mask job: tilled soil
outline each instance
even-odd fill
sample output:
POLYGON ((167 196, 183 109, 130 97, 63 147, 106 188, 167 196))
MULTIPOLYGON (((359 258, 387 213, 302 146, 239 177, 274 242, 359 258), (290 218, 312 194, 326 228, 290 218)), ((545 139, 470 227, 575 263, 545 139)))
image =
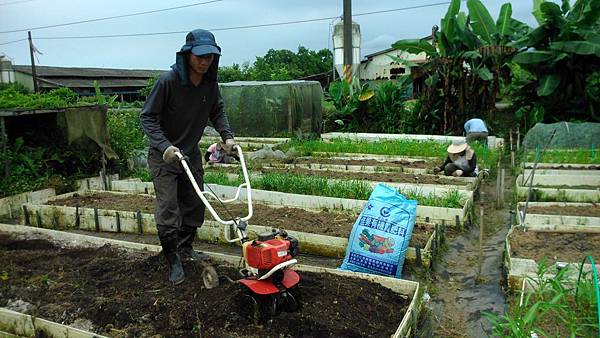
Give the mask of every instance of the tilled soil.
MULTIPOLYGON (((349 237, 350 233, 359 213, 350 211, 339 212, 323 211, 310 211, 299 208, 285 207, 275 207, 257 203, 253 203, 253 216, 250 223, 282 229, 300 231, 311 233, 345 238, 349 237)), ((135 211, 140 210, 146 213, 154 213, 154 197, 145 195, 99 193, 83 194, 78 194, 68 198, 48 202, 48 204, 66 206, 76 206, 112 210, 135 211)), ((411 246, 419 245, 423 249, 433 232, 432 227, 426 224, 416 223, 411 238, 411 246)), ((232 216, 247 216, 247 205, 240 203, 226 206, 232 216)), ((221 204, 213 202, 213 207, 222 218, 232 218, 221 204)), ((209 212, 205 212, 205 217, 208 221, 213 219, 209 212)))
MULTIPOLYGON (((186 278, 183 284, 172 288, 166 280, 167 268, 162 256, 145 252, 126 252, 107 245, 100 248, 68 248, 42 239, 18 237, 0 233, 0 256, 2 276, 0 280, 0 306, 6 306, 20 300, 29 314, 69 325, 77 321, 91 321, 90 330, 100 334, 116 337, 257 337, 389 337, 399 325, 411 301, 376 283, 331 275, 302 272, 300 285, 301 309, 293 313, 283 313, 263 325, 253 325, 242 314, 238 296, 240 287, 222 280, 219 287, 209 290, 203 288, 200 275, 203 268, 197 263, 184 263, 186 278)), ((218 273, 235 278, 236 272, 231 268, 217 266, 218 273)))
POLYGON ((315 170, 300 168, 263 168, 260 170, 264 173, 272 172, 321 176, 329 178, 372 181, 381 182, 408 183, 421 184, 454 185, 467 185, 467 182, 449 179, 443 176, 429 175, 401 173, 386 173, 354 172, 346 172, 331 170, 315 170))
POLYGON ((424 160, 410 161, 403 160, 387 161, 380 161, 372 159, 335 159, 320 157, 314 157, 310 158, 296 158, 292 160, 285 160, 279 161, 273 160, 269 160, 270 163, 286 163, 309 164, 319 163, 326 164, 348 165, 371 166, 392 167, 396 167, 417 168, 422 169, 433 168, 436 164, 424 160))
POLYGON ((600 234, 580 233, 569 233, 543 232, 529 231, 525 232, 518 230, 514 230, 510 237, 511 257, 526 258, 532 259, 538 262, 545 258, 548 264, 552 264, 558 261, 578 263, 582 261, 584 257, 591 255, 594 257, 600 257, 600 234))
POLYGON ((575 216, 596 217, 600 217, 600 205, 596 204, 592 206, 546 206, 548 207, 536 206, 528 207, 527 213, 532 214, 560 215, 567 216, 575 216))

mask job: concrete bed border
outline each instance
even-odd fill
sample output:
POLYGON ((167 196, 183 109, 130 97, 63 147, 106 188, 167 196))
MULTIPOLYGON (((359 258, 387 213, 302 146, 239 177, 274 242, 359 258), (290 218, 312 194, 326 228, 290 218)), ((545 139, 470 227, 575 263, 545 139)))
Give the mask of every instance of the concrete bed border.
MULTIPOLYGON (((536 167, 536 172, 538 168, 539 169, 557 169, 578 170, 600 170, 600 164, 592 164, 570 163, 538 163, 536 167)), ((528 169, 533 168, 534 164, 533 162, 524 162, 521 168, 528 169)))
MULTIPOLYGON (((425 134, 393 134, 371 133, 353 133, 332 132, 321 134, 322 140, 329 140, 339 138, 345 139, 369 141, 372 142, 386 140, 430 141, 433 141, 442 143, 451 142, 456 139, 464 139, 464 136, 427 135, 425 134)), ((488 136, 488 144, 490 148, 496 148, 504 146, 504 139, 493 136, 488 136)))
MULTIPOLYGON (((424 184, 387 182, 367 181, 360 181, 369 184, 369 186, 374 187, 379 184, 383 183, 397 190, 412 192, 415 192, 425 196, 432 195, 436 197, 442 197, 452 191, 457 191, 461 197, 461 202, 465 205, 473 202, 473 197, 474 193, 465 186, 451 185, 424 184)), ((238 178, 238 174, 226 173, 225 174, 229 179, 234 180, 238 178)), ((330 183, 335 183, 349 181, 341 179, 326 179, 330 183)), ((251 174, 250 180, 260 178, 261 174, 251 174)))
MULTIPOLYGON (((401 295, 412 298, 410 304, 404 317, 392 337, 409 337, 416 332, 418 317, 422 307, 422 298, 424 290, 418 282, 368 274, 299 264, 295 266, 295 270, 319 273, 325 273, 347 277, 364 279, 372 283, 377 283, 401 295)), ((27 235, 40 234, 53 240, 58 240, 73 246, 100 247, 107 244, 114 245, 129 250, 141 250, 151 252, 160 252, 160 246, 154 245, 136 243, 90 236, 47 229, 30 227, 19 225, 0 224, 0 232, 29 234, 27 235)), ((224 264, 237 266, 239 262, 239 257, 217 253, 207 252, 215 261, 224 264)))
MULTIPOLYGON (((295 207, 316 210, 329 209, 333 209, 362 211, 367 201, 363 200, 348 199, 286 193, 271 191, 253 189, 252 194, 253 200, 259 202, 273 205, 295 207)), ((450 208, 423 206, 417 206, 417 220, 454 226, 458 228, 471 221, 472 202, 467 202, 463 208, 450 208)), ((113 190, 124 192, 154 194, 154 189, 152 182, 120 180, 113 182, 113 190)), ((221 198, 232 198, 235 194, 237 187, 210 184, 211 189, 221 198)), ((246 193, 244 188, 240 193, 240 198, 245 199, 246 193)))
MULTIPOLYGON (((528 279, 537 278, 538 263, 532 259, 513 257, 511 256, 510 235, 515 231, 520 231, 520 228, 515 226, 510 229, 505 238, 505 252, 503 264, 507 278, 507 285, 510 291, 518 291, 522 289, 523 281, 528 279)), ((569 273, 568 278, 577 278, 578 269, 581 263, 582 262, 557 262, 554 264, 556 271, 564 264, 574 267, 569 273)), ((573 231, 563 231, 559 230, 555 231, 545 231, 525 226, 526 231, 546 232, 561 233, 567 233, 573 231)), ((549 271, 543 276, 546 278, 552 278, 557 272, 549 271)), ((592 271, 592 267, 589 263, 584 265, 583 271, 592 271)), ((600 273, 600 266, 595 269, 600 273)))
POLYGON ((25 203, 35 203, 44 201, 48 198, 56 195, 55 190, 51 188, 52 189, 46 189, 18 194, 6 197, 0 199, 0 216, 8 216, 10 219, 16 216, 20 216, 22 210, 21 206, 25 203))
MULTIPOLYGON (((42 203, 23 203, 23 213, 20 222, 28 226, 34 225, 42 228, 86 230, 100 232, 118 232, 134 234, 157 234, 154 215, 149 213, 78 207, 70 207, 55 205, 49 205, 42 203)), ((301 244, 301 251, 305 253, 329 257, 341 258, 345 256, 348 239, 340 237, 290 230, 286 230, 290 235, 298 239, 301 244)), ((421 247, 409 246, 405 258, 407 263, 429 268, 445 236, 445 225, 441 226, 430 223, 426 224, 431 227, 432 232, 425 246, 421 247)), ((198 233, 198 238, 206 242, 220 244, 229 244, 225 239, 223 226, 214 220, 206 220, 198 233)), ((248 224, 248 234, 250 238, 256 238, 259 233, 270 232, 272 227, 253 224, 248 224)), ((73 192, 49 198, 46 202, 68 198, 79 192, 73 192)), ((132 195, 124 192, 94 191, 90 190, 82 194, 99 192, 120 195, 132 195)))
MULTIPOLYGON (((558 185, 568 187, 572 186, 573 187, 585 185, 586 186, 600 186, 600 175, 574 174, 576 175, 563 174, 559 175, 545 174, 541 174, 536 171, 533 177, 533 186, 539 187, 550 186, 556 186, 558 185)), ((531 179, 529 175, 527 176, 520 174, 517 178, 517 182, 522 186, 528 186, 531 179)))
POLYGON ((108 338, 108 337, 75 328, 55 322, 25 314, 9 310, 5 308, 0 308, 0 336, 7 338, 16 337, 35 337, 41 332, 46 335, 43 337, 60 338, 64 337, 73 338, 108 338))
MULTIPOLYGON (((529 228, 536 230, 556 230, 573 231, 600 232, 600 217, 595 217, 572 215, 533 214, 528 211, 523 225, 521 220, 523 211, 524 211, 525 202, 518 202, 517 207, 518 223, 521 227, 526 226, 529 228)), ((556 202, 529 202, 528 207, 529 208, 537 206, 541 207, 566 206, 593 207, 593 203, 578 203, 556 202)))
MULTIPOLYGON (((558 176, 569 175, 578 175, 587 176, 594 175, 592 176, 600 175, 600 170, 590 169, 537 169, 536 167, 535 175, 554 175, 558 176)), ((525 177, 529 177, 530 173, 531 173, 532 169, 523 169, 522 173, 525 177)))
MULTIPOLYGON (((442 177, 449 182, 456 182, 461 184, 435 184, 441 187, 451 186, 455 186, 460 190, 477 190, 481 180, 477 177, 464 177, 442 176, 429 173, 425 168, 423 172, 405 171, 403 167, 377 166, 346 165, 344 164, 304 163, 277 163, 271 162, 261 167, 268 169, 293 169, 297 168, 318 171, 325 171, 345 172, 356 173, 379 174, 390 174, 399 173, 419 175, 423 175, 429 177, 442 177)), ((213 168, 238 168, 238 165, 230 164, 213 164, 204 169, 213 168)))
MULTIPOLYGON (((600 188, 595 190, 587 189, 562 189, 538 187, 534 186, 532 189, 532 193, 540 196, 540 201, 552 201, 559 198, 561 201, 574 202, 596 202, 600 201, 600 188)), ((526 200, 529 189, 528 187, 520 186, 517 183, 517 196, 522 200, 526 200)))

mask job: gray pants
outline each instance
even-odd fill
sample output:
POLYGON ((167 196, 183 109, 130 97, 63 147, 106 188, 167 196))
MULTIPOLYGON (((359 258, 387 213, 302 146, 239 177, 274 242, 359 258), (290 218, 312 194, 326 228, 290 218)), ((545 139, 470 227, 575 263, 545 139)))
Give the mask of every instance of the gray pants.
MULTIPOLYGON (((155 217, 159 238, 162 241, 177 238, 179 230, 192 231, 201 226, 204 220, 205 207, 201 200, 197 195, 181 164, 177 162, 170 164, 165 163, 159 151, 151 148, 148 157, 148 163, 151 173, 156 196, 155 217)), ((201 190, 203 190, 203 175, 202 160, 200 154, 195 155, 197 156, 192 156, 188 162, 194 169, 191 168, 197 183, 201 190)))
POLYGON ((476 140, 481 140, 479 141, 487 142, 488 134, 488 132, 468 132, 466 136, 466 141, 469 142, 476 140))

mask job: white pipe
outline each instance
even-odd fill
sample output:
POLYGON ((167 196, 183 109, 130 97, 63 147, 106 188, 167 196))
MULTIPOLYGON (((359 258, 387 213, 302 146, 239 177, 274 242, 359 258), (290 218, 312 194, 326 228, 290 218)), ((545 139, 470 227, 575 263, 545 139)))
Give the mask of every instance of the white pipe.
POLYGON ((241 147, 234 145, 238 152, 245 182, 239 186, 235 196, 233 199, 226 200, 222 200, 210 192, 203 192, 199 187, 190 169, 188 164, 183 155, 179 152, 174 153, 179 159, 195 191, 211 214, 216 221, 224 225, 238 224, 235 219, 226 221, 221 219, 205 196, 205 194, 214 198, 223 203, 229 203, 239 199, 241 188, 246 186, 247 193, 246 191, 247 196, 248 212, 247 216, 240 219, 247 222, 252 216, 253 212, 251 196, 251 189, 249 177, 242 152, 241 147))
POLYGON ((295 259, 291 259, 291 260, 283 262, 279 264, 278 264, 274 267, 268 272, 264 275, 257 279, 259 280, 263 280, 268 278, 275 272, 286 267, 288 267, 296 264, 297 262, 297 260, 295 259))

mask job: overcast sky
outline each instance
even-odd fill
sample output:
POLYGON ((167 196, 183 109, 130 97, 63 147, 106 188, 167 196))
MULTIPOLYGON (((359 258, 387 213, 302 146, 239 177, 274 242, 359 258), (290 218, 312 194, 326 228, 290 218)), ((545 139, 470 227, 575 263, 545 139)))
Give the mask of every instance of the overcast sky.
MULTIPOLYGON (((174 54, 185 41, 185 33, 151 36, 108 38, 51 40, 38 38, 183 31, 199 28, 214 29, 342 16, 344 0, 223 0, 216 2, 180 9, 130 17, 59 27, 32 30, 35 46, 44 54, 38 56, 40 65, 59 66, 129 68, 134 69, 166 69, 174 62, 174 54)), ((170 1, 150 0, 141 1, 119 0, 0 0, 0 32, 155 10, 204 2, 209 0, 174 0, 170 1)), ((234 63, 253 62, 257 56, 262 56, 270 49, 288 49, 294 51, 301 45, 313 50, 332 48, 330 25, 335 20, 322 20, 313 22, 267 27, 214 31, 216 38, 223 51, 220 65, 230 65, 234 63)), ((432 25, 439 23, 447 8, 446 4, 431 7, 360 16, 353 18, 360 26, 362 37, 361 52, 362 56, 387 48, 398 39, 409 38, 420 38, 430 34, 432 25)), ((352 11, 356 14, 440 3, 445 0, 353 0, 352 11)), ((3 45, 1 43, 27 38, 27 31, 11 33, 0 33, 0 53, 9 56, 15 64, 31 64, 27 40, 3 45)), ((537 25, 531 13, 532 0, 512 0, 513 17, 533 26, 537 25)), ((506 0, 482 0, 493 16, 497 18, 500 7, 506 0)), ((463 1, 462 8, 466 12, 466 5, 463 1)))

